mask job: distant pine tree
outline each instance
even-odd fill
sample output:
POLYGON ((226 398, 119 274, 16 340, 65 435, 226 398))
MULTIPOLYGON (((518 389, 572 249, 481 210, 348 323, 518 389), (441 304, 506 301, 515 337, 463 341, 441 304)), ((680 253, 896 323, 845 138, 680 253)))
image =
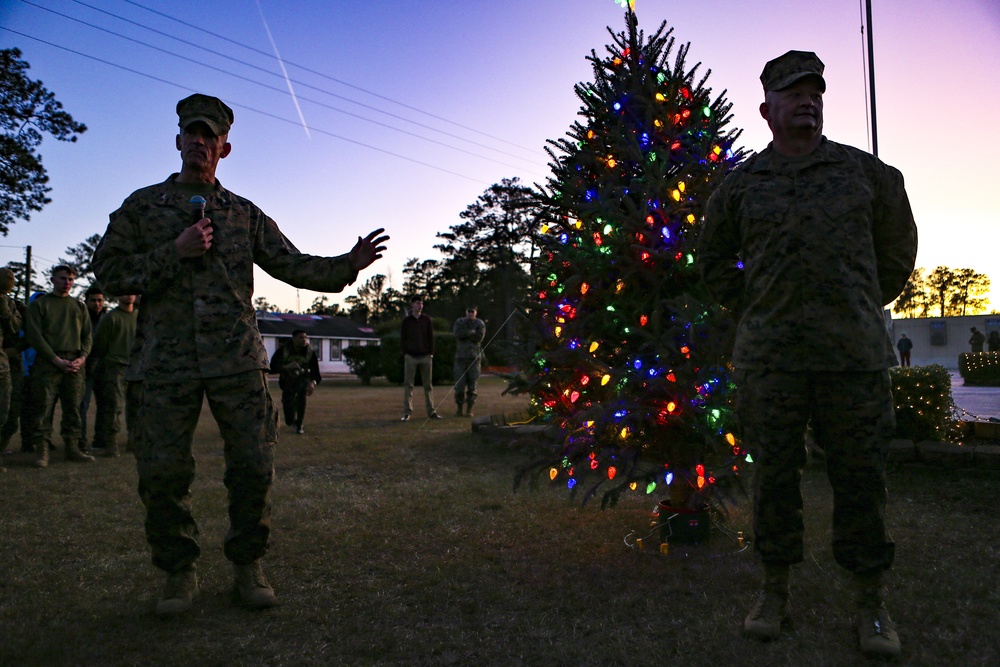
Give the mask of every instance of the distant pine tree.
POLYGON ((674 506, 700 506, 719 495, 718 490, 737 475, 746 454, 734 437, 730 414, 732 389, 728 363, 733 328, 726 313, 711 303, 699 280, 693 249, 708 196, 744 155, 733 147, 740 131, 723 131, 731 119, 724 93, 713 101, 705 77, 695 82, 696 65, 688 71, 684 62, 690 45, 680 47, 672 65, 667 62, 675 42, 666 22, 646 41, 633 12, 626 11, 627 31, 615 34, 604 58, 591 51, 594 81, 574 86, 583 108, 565 138, 549 142, 552 174, 539 196, 546 223, 530 313, 537 338, 513 391, 529 392, 537 416, 562 428, 563 446, 555 457, 537 462, 522 474, 545 474, 588 499, 603 489, 602 506, 613 504, 626 489, 669 494, 674 506))

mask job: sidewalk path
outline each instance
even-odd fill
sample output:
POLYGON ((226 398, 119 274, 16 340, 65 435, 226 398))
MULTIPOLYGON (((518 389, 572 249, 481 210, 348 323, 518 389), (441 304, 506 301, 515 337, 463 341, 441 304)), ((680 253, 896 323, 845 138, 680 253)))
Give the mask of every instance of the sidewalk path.
POLYGON ((959 408, 960 416, 966 421, 985 420, 991 418, 1000 419, 1000 387, 984 387, 966 386, 958 372, 951 372, 951 383, 953 400, 959 408), (966 414, 962 414, 963 409, 966 414))

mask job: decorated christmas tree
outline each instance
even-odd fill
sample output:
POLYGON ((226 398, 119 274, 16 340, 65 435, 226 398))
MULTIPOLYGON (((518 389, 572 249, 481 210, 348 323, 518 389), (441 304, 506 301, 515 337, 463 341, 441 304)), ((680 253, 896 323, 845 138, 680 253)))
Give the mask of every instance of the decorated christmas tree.
POLYGON ((536 419, 558 427, 559 450, 524 470, 584 494, 584 501, 600 493, 603 507, 629 490, 669 497, 672 506, 700 507, 724 497, 721 491, 739 477, 747 455, 735 437, 731 418, 732 386, 727 358, 733 329, 728 315, 712 303, 700 283, 693 249, 708 196, 744 155, 733 146, 740 132, 724 130, 731 118, 724 93, 713 100, 705 85, 709 72, 696 81, 697 65, 688 69, 685 60, 690 45, 681 46, 669 63, 676 42, 665 21, 648 40, 639 29, 634 12, 626 11, 626 32, 609 31, 613 39, 603 58, 591 51, 594 80, 574 87, 583 105, 566 137, 549 143, 552 174, 540 191, 543 238, 530 311, 535 337, 515 390, 529 392, 536 419))

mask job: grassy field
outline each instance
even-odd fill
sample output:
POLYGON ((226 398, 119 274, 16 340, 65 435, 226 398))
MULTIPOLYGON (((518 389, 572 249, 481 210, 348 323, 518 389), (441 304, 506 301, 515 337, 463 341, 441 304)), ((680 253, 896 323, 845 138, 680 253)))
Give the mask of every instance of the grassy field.
MULTIPOLYGON (((369 388, 347 379, 323 382, 308 406, 305 435, 281 434, 273 499, 273 544, 264 566, 282 605, 262 612, 246 611, 230 602, 231 572, 220 547, 227 527, 221 441, 206 409, 195 437, 198 474, 193 491, 203 551, 198 567, 202 593, 189 615, 161 620, 152 612, 163 578, 149 563, 132 457, 70 465, 58 453, 46 471, 14 458, 0 481, 0 665, 597 665, 864 665, 856 649, 845 576, 834 563, 829 545, 830 495, 821 464, 806 472, 807 559, 792 574, 794 625, 777 641, 767 644, 741 638, 740 629, 758 582, 751 549, 741 550, 720 531, 708 545, 673 549, 668 556, 627 547, 626 536, 647 533, 655 498, 636 494, 608 512, 572 502, 562 489, 512 492, 514 472, 530 455, 521 444, 472 435, 467 419, 454 418, 447 386, 434 389, 446 420, 400 422, 402 388, 377 382, 369 388)), ((914 465, 891 470, 890 520, 898 551, 888 601, 905 649, 900 665, 1000 665, 1000 521, 1000 475, 985 472, 936 470, 914 465)), ((508 412, 524 408, 523 398, 500 397, 501 381, 484 377, 478 414, 508 412)), ((750 532, 745 507, 740 507, 729 527, 750 532)))

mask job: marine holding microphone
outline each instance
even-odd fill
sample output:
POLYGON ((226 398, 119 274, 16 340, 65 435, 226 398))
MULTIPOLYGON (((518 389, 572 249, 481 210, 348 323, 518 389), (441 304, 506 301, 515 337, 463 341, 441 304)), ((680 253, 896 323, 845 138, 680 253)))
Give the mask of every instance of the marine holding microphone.
POLYGON ((268 357, 258 330, 253 305, 253 264, 294 287, 323 292, 339 292, 355 282, 360 272, 382 256, 388 238, 380 228, 359 239, 350 252, 334 258, 302 254, 281 232, 276 224, 249 200, 226 190, 215 177, 218 163, 233 150, 227 138, 235 115, 220 99, 196 93, 178 102, 180 170, 161 183, 137 190, 110 217, 110 222, 92 260, 97 279, 110 294, 142 294, 142 304, 127 375, 136 401, 135 449, 141 499, 146 508, 145 530, 154 565, 166 573, 166 585, 155 607, 158 614, 176 614, 189 610, 198 592, 196 561, 200 553, 197 524, 192 514, 190 490, 196 468, 190 445, 204 399, 207 395, 224 441, 230 524, 224 546, 225 555, 234 565, 234 598, 251 608, 273 607, 277 600, 258 563, 269 547, 270 497, 278 419, 267 388, 268 357))

